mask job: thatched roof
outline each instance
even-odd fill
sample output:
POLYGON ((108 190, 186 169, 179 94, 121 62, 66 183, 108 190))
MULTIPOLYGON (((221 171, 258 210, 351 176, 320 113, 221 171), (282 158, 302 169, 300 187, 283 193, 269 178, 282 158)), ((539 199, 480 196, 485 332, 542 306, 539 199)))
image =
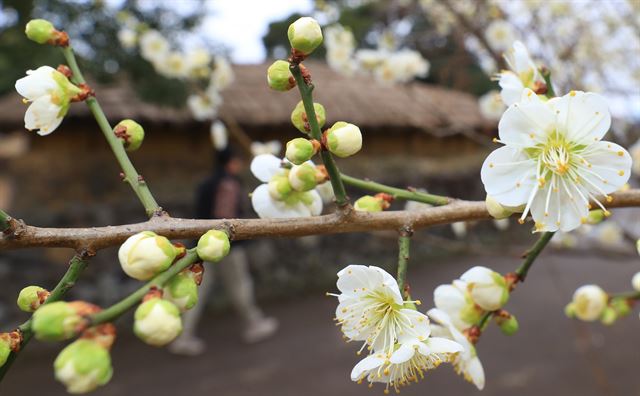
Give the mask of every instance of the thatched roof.
MULTIPOLYGON (((363 76, 346 77, 335 72, 324 63, 309 62, 305 64, 310 70, 315 86, 314 99, 324 105, 330 122, 345 120, 358 125, 362 128, 381 129, 404 129, 421 130, 437 135, 446 135, 458 133, 467 133, 486 129, 488 122, 481 116, 475 98, 469 94, 419 83, 386 85, 363 76)), ((271 91, 266 84, 266 71, 268 64, 234 66, 236 77, 235 82, 223 92, 224 102, 220 112, 223 117, 235 119, 242 126, 253 128, 288 125, 291 110, 299 100, 297 89, 284 93, 271 91)), ((94 86, 98 97, 108 117, 113 120, 133 118, 142 122, 183 123, 194 121, 187 109, 161 107, 141 101, 126 84, 105 86, 94 86)), ((24 107, 17 92, 0 97, 0 126, 17 127, 23 123, 24 107)), ((90 115, 86 107, 73 105, 69 116, 82 118, 90 115)))

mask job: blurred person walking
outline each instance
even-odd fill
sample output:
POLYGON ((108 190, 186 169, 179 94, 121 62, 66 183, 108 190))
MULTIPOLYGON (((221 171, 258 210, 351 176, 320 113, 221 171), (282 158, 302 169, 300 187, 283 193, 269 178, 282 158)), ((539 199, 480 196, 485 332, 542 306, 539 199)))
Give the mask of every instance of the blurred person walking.
MULTIPOLYGON (((208 295, 214 283, 214 271, 220 274, 226 292, 229 296, 233 306, 243 322, 242 338, 247 343, 255 343, 270 337, 276 332, 279 323, 274 318, 266 317, 255 301, 253 281, 250 272, 245 242, 234 242, 229 255, 219 263, 206 263, 203 279, 199 289, 199 303, 193 308, 185 313, 183 319, 183 332, 169 348, 171 352, 184 355, 199 355, 207 348, 204 341, 196 336, 196 331, 205 307, 208 295)), ((242 157, 230 147, 217 151, 216 162, 213 175, 199 186, 196 195, 196 217, 204 219, 243 218, 245 205, 243 203, 246 195, 239 176, 246 166, 242 157)))

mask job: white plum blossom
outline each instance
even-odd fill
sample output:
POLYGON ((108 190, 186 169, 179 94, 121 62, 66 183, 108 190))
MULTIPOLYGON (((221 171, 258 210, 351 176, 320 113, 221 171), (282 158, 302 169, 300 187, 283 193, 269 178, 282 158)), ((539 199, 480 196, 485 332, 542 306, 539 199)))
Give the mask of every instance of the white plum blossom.
POLYGON ((227 59, 223 57, 217 56, 214 61, 214 68, 212 72, 210 82, 210 86, 218 90, 223 90, 233 83, 235 76, 231 65, 227 59))
POLYGON ((226 127, 224 123, 220 121, 216 121, 211 124, 210 129, 210 138, 213 145, 217 150, 222 150, 226 148, 228 144, 228 132, 226 127))
POLYGON ((462 346, 456 342, 449 339, 438 337, 429 337, 423 341, 413 339, 398 345, 396 349, 389 355, 380 352, 369 355, 355 365, 351 373, 351 380, 359 382, 365 380, 371 384, 375 382, 386 383, 385 393, 388 393, 390 386, 398 393, 401 387, 406 386, 413 382, 417 382, 422 379, 427 371, 436 368, 441 364, 455 361, 458 355, 464 350, 462 346))
POLYGON ((339 304, 336 310, 336 320, 340 323, 342 332, 349 341, 364 341, 361 350, 367 347, 375 353, 383 353, 390 355, 394 350, 396 343, 401 344, 412 341, 426 341, 429 336, 429 322, 427 316, 413 309, 404 307, 405 302, 402 297, 396 280, 380 267, 359 265, 349 265, 338 273, 337 287, 341 294, 329 294, 338 297, 339 304))
POLYGON ((491 153, 482 165, 481 178, 487 193, 502 205, 512 207, 526 205, 519 221, 523 223, 530 212, 535 222, 535 231, 570 231, 585 223, 593 202, 608 214, 598 197, 603 196, 608 201, 612 198, 608 195, 623 186, 629 178, 632 158, 625 149, 617 144, 601 140, 610 128, 611 118, 605 99, 596 94, 573 91, 564 96, 544 101, 532 91, 526 88, 520 102, 509 106, 499 123, 499 139, 495 140, 505 145, 491 153))
POLYGON ((322 212, 323 202, 321 197, 315 189, 304 192, 299 192, 292 189, 288 180, 288 174, 289 170, 282 167, 283 160, 269 154, 262 154, 257 156, 252 160, 250 168, 255 177, 264 183, 258 186, 251 195, 252 206, 260 218, 289 218, 315 216, 322 212))
POLYGON ((123 28, 118 31, 117 36, 120 43, 123 48, 127 49, 131 49, 135 47, 138 39, 136 32, 132 29, 127 28, 123 28))
POLYGON ((200 77, 204 73, 208 76, 209 66, 211 62, 211 55, 209 51, 204 48, 197 47, 186 52, 184 56, 187 69, 189 74, 196 77, 200 77))
POLYGON ((256 141, 252 142, 250 148, 251 152, 254 157, 259 155, 266 154, 277 155, 281 152, 282 148, 282 143, 277 140, 272 140, 265 142, 260 142, 256 141))
POLYGON ((639 291, 640 291, 640 272, 637 272, 632 278, 631 283, 634 290, 639 291))
POLYGON ((154 64, 163 60, 168 55, 170 48, 169 42, 164 37, 161 33, 156 30, 148 30, 140 35, 139 40, 141 54, 143 58, 154 64))
POLYGON ((445 312, 450 318, 452 323, 458 330, 462 331, 477 324, 480 320, 485 311, 477 305, 473 300, 468 286, 466 282, 459 280, 454 280, 452 284, 442 285, 438 286, 434 291, 434 303, 437 308, 445 312))
POLYGON ((190 69, 185 54, 178 51, 171 51, 161 58, 153 60, 153 64, 157 72, 167 77, 174 78, 184 78, 188 76, 190 69))
POLYGON ((488 92, 482 96, 478 99, 478 103, 480 111, 483 117, 489 120, 495 121, 499 120, 506 109, 506 107, 498 91, 494 90, 488 92))
POLYGON ((193 116, 197 121, 204 121, 212 118, 216 116, 217 112, 216 104, 211 102, 208 96, 199 94, 190 95, 187 99, 187 105, 193 116))
POLYGON ((488 268, 481 266, 475 266, 461 275, 460 280, 466 283, 469 292, 474 302, 483 309, 489 311, 494 311, 499 309, 507 303, 509 296, 509 288, 505 279, 502 275, 488 268))
POLYGON ((457 373, 465 378, 468 382, 472 383, 480 390, 484 389, 485 381, 485 376, 483 367, 477 355, 477 352, 474 346, 467 338, 467 337, 454 326, 451 319, 447 313, 441 310, 433 308, 426 313, 432 321, 430 325, 433 336, 443 337, 454 341, 463 347, 463 351, 454 357, 452 363, 457 373))
POLYGON ((408 82, 417 77, 426 77, 430 67, 429 63, 419 52, 411 50, 405 49, 390 54, 389 56, 385 58, 381 65, 374 70, 374 75, 380 82, 408 82))
POLYGON ((537 67, 531 58, 527 49, 521 41, 515 41, 512 47, 504 56, 510 70, 505 70, 498 74, 498 79, 501 90, 501 96, 504 103, 509 106, 515 103, 520 99, 525 88, 529 88, 535 91, 539 87, 543 86, 545 82, 537 67))
POLYGON ((485 36, 491 47, 496 50, 501 51, 507 50, 513 43, 515 39, 515 34, 513 26, 508 22, 504 20, 494 20, 487 28, 485 32, 485 36))
POLYGON ((27 71, 27 76, 16 81, 15 86, 18 93, 24 97, 24 103, 30 103, 24 116, 25 128, 29 130, 37 130, 39 135, 44 136, 53 132, 60 124, 68 111, 71 100, 82 91, 70 82, 66 76, 49 66, 42 66, 37 69, 27 71))

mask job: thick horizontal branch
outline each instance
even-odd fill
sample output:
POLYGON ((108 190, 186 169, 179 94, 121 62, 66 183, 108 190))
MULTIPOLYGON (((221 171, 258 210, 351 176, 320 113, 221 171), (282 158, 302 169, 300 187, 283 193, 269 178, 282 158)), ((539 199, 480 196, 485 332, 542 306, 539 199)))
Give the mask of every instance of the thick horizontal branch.
MULTIPOLYGON (((77 249, 86 248, 96 250, 120 244, 130 236, 138 232, 149 230, 173 239, 186 239, 197 238, 209 229, 227 230, 233 240, 279 237, 294 237, 312 235, 376 231, 374 230, 397 230, 408 225, 416 229, 461 221, 491 219, 483 202, 454 200, 450 204, 416 211, 392 211, 372 213, 364 212, 352 212, 293 219, 237 219, 207 220, 185 219, 165 217, 155 217, 146 222, 127 225, 85 228, 40 228, 26 225, 19 235, 10 238, 4 237, 0 238, 0 250, 30 247, 65 247, 77 249)), ((611 208, 640 206, 640 190, 631 190, 612 194, 613 201, 607 204, 611 208)))

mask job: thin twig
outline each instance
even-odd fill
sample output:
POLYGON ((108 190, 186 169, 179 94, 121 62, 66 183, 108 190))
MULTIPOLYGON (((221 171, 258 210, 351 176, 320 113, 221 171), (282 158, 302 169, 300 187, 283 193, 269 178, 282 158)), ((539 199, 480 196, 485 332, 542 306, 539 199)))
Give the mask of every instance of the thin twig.
POLYGON ((408 262, 410 257, 410 242, 412 231, 410 227, 403 227, 399 232, 398 242, 399 250, 398 257, 397 278, 398 286, 404 298, 406 295, 405 288, 406 282, 406 278, 408 262))

